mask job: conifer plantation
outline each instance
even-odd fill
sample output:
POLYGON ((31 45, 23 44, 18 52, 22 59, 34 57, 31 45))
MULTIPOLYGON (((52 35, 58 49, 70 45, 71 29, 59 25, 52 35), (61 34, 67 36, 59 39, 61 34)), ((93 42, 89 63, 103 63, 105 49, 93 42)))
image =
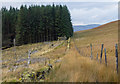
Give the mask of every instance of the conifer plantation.
POLYGON ((54 5, 54 3, 51 7, 51 5, 45 5, 47 6, 41 5, 42 6, 34 5, 34 6, 32 5, 28 7, 26 5, 22 5, 19 10, 18 8, 10 7, 10 9, 4 8, 0 9, 2 10, 2 45, 4 47, 9 47, 13 46, 13 40, 15 37, 16 41, 16 45, 21 45, 30 43, 34 43, 46 41, 50 41, 57 40, 59 36, 60 37, 66 36, 68 38, 72 36, 73 35, 73 31, 70 14, 68 9, 66 5, 54 5))

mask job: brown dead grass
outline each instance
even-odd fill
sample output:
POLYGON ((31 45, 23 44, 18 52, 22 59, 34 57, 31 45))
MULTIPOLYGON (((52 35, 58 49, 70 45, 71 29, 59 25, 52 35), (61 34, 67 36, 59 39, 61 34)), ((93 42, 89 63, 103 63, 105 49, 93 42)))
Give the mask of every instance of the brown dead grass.
MULTIPOLYGON (((30 64, 28 68, 26 67, 20 67, 18 68, 14 71, 9 71, 10 68, 12 68, 14 63, 11 64, 11 65, 9 63, 9 62, 11 63, 13 61, 14 62, 16 60, 10 57, 11 56, 13 55, 14 58, 14 52, 13 50, 12 52, 13 48, 8 48, 10 49, 3 50, 3 56, 4 54, 3 59, 5 60, 9 59, 11 61, 1 63, 4 64, 9 65, 11 66, 7 67, 9 68, 3 68, 2 71, 2 81, 5 82, 5 81, 8 82, 12 82, 19 81, 20 76, 23 72, 30 71, 28 72, 32 71, 36 71, 35 72, 39 70, 43 67, 45 66, 45 62, 41 62, 37 63, 37 62, 33 64, 30 64)), ((29 50, 36 50, 37 48, 38 52, 36 53, 31 55, 31 58, 36 58, 43 57, 50 58, 50 63, 52 63, 56 60, 61 58, 61 57, 65 55, 65 50, 66 42, 56 48, 52 50, 49 52, 45 53, 41 55, 41 51, 42 52, 45 50, 49 50, 47 49, 50 45, 48 44, 44 45, 46 44, 41 43, 31 44, 19 46, 16 47, 16 52, 18 56, 19 59, 19 55, 23 54, 21 53, 26 54, 26 56, 24 57, 23 55, 23 58, 28 58, 27 57, 27 56, 26 52, 29 50), (42 46, 39 45, 43 44, 42 46), (60 53, 58 52, 63 51, 60 53), (42 50, 40 49, 41 47, 42 49, 42 50)), ((55 41, 51 43, 56 44, 59 42, 55 41)), ((46 62, 46 67, 49 62, 48 59, 46 62)), ((20 65, 24 63, 28 63, 26 61, 22 63, 20 63, 18 64, 20 65)), ((62 40, 61 42, 63 42, 62 40)))
MULTIPOLYGON (((100 59, 101 50, 101 46, 102 42, 104 44, 104 48, 105 48, 106 48, 106 52, 107 58, 108 66, 112 67, 115 71, 116 67, 116 63, 115 50, 115 46, 116 42, 118 45, 118 21, 114 21, 114 22, 109 23, 96 28, 87 30, 81 31, 75 33, 73 38, 75 39, 75 43, 76 45, 79 49, 80 50, 84 53, 90 56, 91 54, 90 45, 92 42, 93 48, 92 46, 93 53, 93 57, 95 60, 98 52, 98 59, 100 59), (89 46, 89 48, 86 48, 86 46, 89 46), (83 46, 83 48, 80 47, 83 46)), ((105 61, 104 50, 103 48, 103 56, 102 63, 105 64, 105 61)))
MULTIPOLYGON (((111 23, 94 29, 86 30, 78 32, 75 33, 73 38, 71 39, 70 50, 65 53, 67 44, 66 42, 63 46, 59 47, 52 51, 42 55, 42 56, 47 57, 48 57, 53 61, 57 59, 60 59, 61 61, 60 63, 52 64, 54 65, 54 69, 52 70, 50 74, 45 81, 54 82, 117 82, 118 80, 118 75, 116 74, 115 67, 115 57, 114 53, 115 49, 115 44, 118 43, 118 22, 113 22, 111 23), (85 48, 87 47, 86 46, 90 45, 91 42, 93 45, 97 45, 97 47, 95 46, 93 46, 93 50, 95 54, 101 49, 101 45, 102 43, 106 46, 104 46, 107 50, 108 65, 106 68, 104 61, 103 59, 103 62, 101 65, 96 59, 91 60, 90 57, 86 57, 82 56, 76 51, 75 46, 76 45, 79 49, 88 54, 89 54, 90 50, 85 48), (73 40, 74 38, 75 42, 74 44, 73 40), (80 47, 84 47, 84 49, 82 48, 80 47)), ((33 64, 30 64, 30 69, 19 68, 14 72, 6 73, 7 69, 3 69, 3 80, 6 81, 16 80, 18 79, 20 75, 18 73, 24 72, 25 71, 38 70, 42 67, 41 64, 37 63, 33 64)), ((19 53, 25 52, 29 51, 26 49, 32 48, 37 49, 40 47, 36 44, 32 45, 27 45, 29 46, 24 45, 20 47, 17 48, 19 53), (27 47, 30 46, 29 48, 27 47)), ((8 56, 7 55, 11 52, 12 48, 2 52, 5 53, 5 57, 2 59, 7 59, 8 56)), ((35 53, 37 54, 32 55, 32 57, 41 56, 40 53, 35 53)), ((15 54, 13 53, 12 53, 11 56, 15 54)), ((103 54, 103 58, 104 58, 104 52, 103 54)), ((100 57, 100 52, 99 55, 100 57)), ((94 58, 96 57, 95 55, 94 58)))
POLYGON ((76 32, 75 33, 72 39, 71 43, 71 47, 70 51, 66 54, 62 61, 62 63, 56 65, 56 67, 52 73, 49 75, 50 79, 46 81, 63 82, 118 82, 118 76, 115 69, 116 69, 115 62, 116 58, 115 57, 115 44, 118 43, 118 21, 116 21, 105 25, 92 29, 76 32), (99 61, 96 60, 97 51, 98 53, 98 59, 100 59, 100 54, 101 46, 102 42, 104 44, 104 48, 106 48, 107 52, 107 58, 108 64, 107 68, 105 65, 104 58, 104 50, 103 53, 103 58, 102 63, 101 65, 99 61), (93 54, 94 58, 92 61, 89 56, 90 56, 90 47, 89 49, 85 46, 90 46, 91 42, 93 45, 93 54), (88 55, 87 57, 82 56, 78 53, 74 47, 76 45, 79 49, 80 50, 84 51, 82 52, 88 55), (74 44, 73 40, 74 38, 75 42, 74 44))
POLYGON ((79 55, 79 53, 74 49, 76 48, 72 48, 67 55, 66 54, 62 61, 62 63, 57 65, 56 67, 60 67, 57 69, 55 67, 55 70, 52 74, 51 72, 50 79, 46 81, 58 82, 62 82, 60 81, 65 82, 97 82, 95 81, 100 82, 114 82, 118 81, 116 72, 112 69, 110 68, 112 67, 107 67, 103 64, 101 64, 98 62, 94 60, 90 60, 90 58, 84 57, 79 55))

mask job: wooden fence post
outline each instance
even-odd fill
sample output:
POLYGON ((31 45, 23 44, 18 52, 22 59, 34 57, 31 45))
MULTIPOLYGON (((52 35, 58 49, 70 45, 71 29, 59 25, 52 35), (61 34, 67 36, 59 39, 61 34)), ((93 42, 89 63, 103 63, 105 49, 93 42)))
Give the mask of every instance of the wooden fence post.
POLYGON ((103 45, 102 43, 101 49, 101 53, 100 60, 100 64, 102 61, 102 57, 103 49, 103 45))
POLYGON ((30 63, 30 57, 31 51, 29 49, 28 54, 28 66, 30 63))
POLYGON ((15 37, 13 40, 14 47, 14 51, 15 61, 17 61, 16 50, 15 37))
POLYGON ((98 60, 98 54, 97 52, 96 60, 98 60))
POLYGON ((115 47, 115 51, 116 57, 116 69, 118 75, 118 47, 116 43, 115 47))
POLYGON ((15 45, 16 47, 15 40, 14 38, 13 40, 14 48, 14 52, 16 56, 16 51, 15 53, 16 50, 15 45))
POLYGON ((90 44, 91 50, 91 57, 90 55, 92 61, 93 58, 92 53, 92 44, 90 44))
POLYGON ((106 48, 104 48, 105 56, 105 63, 107 67, 107 61, 106 52, 106 48))

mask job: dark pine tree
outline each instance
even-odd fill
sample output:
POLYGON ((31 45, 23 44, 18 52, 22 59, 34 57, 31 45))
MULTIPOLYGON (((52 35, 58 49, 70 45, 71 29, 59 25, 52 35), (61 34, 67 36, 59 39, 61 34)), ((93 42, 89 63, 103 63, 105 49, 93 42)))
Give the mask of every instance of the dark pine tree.
POLYGON ((45 5, 47 6, 41 5, 42 6, 32 5, 28 7, 25 5, 23 5, 18 9, 12 7, 11 6, 9 10, 5 8, 2 8, 2 33, 3 47, 12 46, 13 46, 13 40, 15 37, 17 45, 21 45, 30 43, 34 43, 46 41, 50 41, 57 40, 59 36, 60 37, 66 36, 68 38, 72 36, 73 34, 73 30, 71 21, 71 17, 68 9, 66 5, 62 6, 63 5, 54 5, 54 3, 51 7, 51 5, 45 5))

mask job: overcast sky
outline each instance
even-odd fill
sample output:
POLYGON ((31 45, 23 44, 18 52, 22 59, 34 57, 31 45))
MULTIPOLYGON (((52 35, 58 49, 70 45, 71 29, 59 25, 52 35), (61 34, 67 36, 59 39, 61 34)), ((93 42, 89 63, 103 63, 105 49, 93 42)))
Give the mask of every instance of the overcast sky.
POLYGON ((105 1, 101 0, 100 2, 96 2, 99 0, 74 0, 75 1, 71 0, 64 0, 64 3, 63 0, 58 1, 60 0, 55 1, 57 0, 44 0, 44 2, 37 0, 38 1, 28 0, 30 1, 26 0, 18 0, 14 1, 16 0, 12 1, 14 0, 9 0, 9 3, 8 0, 1 0, 2 4, 2 6, 9 8, 10 6, 17 7, 19 8, 21 4, 28 5, 35 4, 39 5, 44 4, 42 5, 52 4, 54 2, 56 4, 68 5, 67 6, 70 12, 73 25, 77 25, 82 24, 82 25, 89 24, 103 24, 113 21, 118 20, 118 0, 103 0, 105 1))

